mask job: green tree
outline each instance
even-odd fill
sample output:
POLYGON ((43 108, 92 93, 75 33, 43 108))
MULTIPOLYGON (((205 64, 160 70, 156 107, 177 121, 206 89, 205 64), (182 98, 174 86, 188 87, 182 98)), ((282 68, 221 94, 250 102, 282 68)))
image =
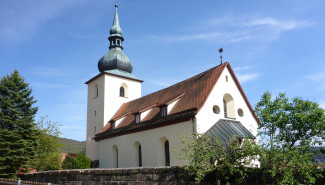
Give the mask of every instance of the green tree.
POLYGON ((202 181, 204 177, 213 171, 217 173, 217 178, 221 181, 229 183, 231 177, 236 176, 236 183, 244 183, 249 170, 248 166, 253 167, 254 165, 253 161, 257 159, 259 148, 255 141, 250 139, 237 138, 233 137, 229 137, 228 142, 226 143, 220 141, 218 137, 211 138, 205 135, 197 134, 195 135, 189 135, 191 136, 181 135, 180 137, 182 144, 179 152, 174 151, 176 155, 179 159, 189 161, 189 165, 185 167, 185 170, 189 172, 192 175, 194 175, 197 181, 202 181))
POLYGON ((273 183, 278 184, 311 184, 315 183, 315 179, 320 176, 319 171, 316 164, 312 162, 313 150, 312 152, 311 147, 321 145, 325 137, 325 118, 324 109, 320 108, 317 103, 302 99, 297 97, 292 99, 291 101, 286 97, 285 93, 280 93, 273 99, 271 93, 267 92, 262 95, 261 99, 257 104, 255 109, 260 121, 259 130, 262 140, 261 144, 262 148, 260 158, 261 164, 268 174, 273 179, 273 183))
POLYGON ((37 124, 37 128, 39 129, 40 133, 37 140, 39 144, 37 148, 37 154, 33 163, 35 168, 39 171, 59 170, 61 168, 62 158, 62 153, 61 149, 63 145, 61 142, 61 138, 59 137, 61 133, 59 127, 60 126, 58 123, 49 121, 45 121, 45 117, 41 117, 41 119, 37 124))
POLYGON ((28 83, 20 76, 18 71, 16 69, 11 75, 7 75, 1 78, 0 85, 0 177, 14 177, 16 173, 23 169, 28 169, 30 164, 34 157, 37 146, 37 136, 39 132, 35 127, 34 121, 34 117, 37 112, 38 108, 34 107, 35 101, 28 83))

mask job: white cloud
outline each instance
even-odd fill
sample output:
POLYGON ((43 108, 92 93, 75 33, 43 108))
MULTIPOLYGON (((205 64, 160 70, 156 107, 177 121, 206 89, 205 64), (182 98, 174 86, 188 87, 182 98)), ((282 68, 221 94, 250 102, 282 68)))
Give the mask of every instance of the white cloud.
POLYGON ((306 76, 307 79, 318 82, 323 82, 325 78, 325 71, 319 73, 313 74, 306 76))
POLYGON ((240 18, 227 16, 220 19, 207 20, 200 23, 201 30, 195 30, 195 32, 200 32, 200 34, 190 34, 179 36, 174 35, 164 36, 149 36, 149 38, 168 42, 182 41, 205 40, 218 40, 218 42, 239 42, 248 40, 265 41, 272 41, 277 38, 281 34, 286 31, 292 30, 309 26, 313 25, 314 23, 306 21, 290 20, 282 20, 270 17, 257 17, 259 18, 241 16, 240 18))
POLYGON ((62 77, 71 76, 71 70, 68 71, 67 69, 52 68, 44 67, 39 67, 28 71, 29 74, 32 74, 37 76, 46 77, 62 77))
POLYGON ((241 83, 245 83, 245 82, 253 80, 260 76, 260 74, 258 73, 254 73, 252 74, 238 75, 237 76, 237 77, 241 83))
POLYGON ((319 103, 320 107, 321 107, 325 109, 325 102, 321 102, 319 103))
POLYGON ((251 68, 251 66, 245 66, 241 67, 236 67, 235 66, 234 71, 239 71, 246 70, 251 68))
POLYGON ((28 1, 18 0, 13 2, 4 4, 0 9, 0 38, 2 41, 17 42, 30 38, 35 34, 37 34, 38 30, 42 24, 60 14, 64 9, 68 8, 78 0, 72 0, 58 1, 54 0, 40 1, 28 1))
POLYGON ((325 81, 324 83, 325 75, 325 71, 323 71, 318 73, 317 73, 306 76, 305 77, 305 78, 314 82, 317 83, 317 87, 315 89, 318 91, 325 91, 325 81))
POLYGON ((40 82, 30 82, 32 88, 35 89, 56 89, 67 88, 68 86, 69 85, 59 84, 50 83, 40 82))
POLYGON ((245 23, 239 23, 244 27, 252 27, 263 26, 267 26, 273 29, 277 30, 281 32, 282 31, 294 29, 300 27, 301 27, 312 24, 306 21, 288 20, 290 21, 278 20, 270 17, 267 17, 263 18, 259 18, 251 20, 245 23))

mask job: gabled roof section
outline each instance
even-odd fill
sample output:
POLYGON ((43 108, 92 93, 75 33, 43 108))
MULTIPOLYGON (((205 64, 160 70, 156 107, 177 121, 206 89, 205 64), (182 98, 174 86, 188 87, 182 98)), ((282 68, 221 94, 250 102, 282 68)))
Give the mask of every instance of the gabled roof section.
POLYGON ((129 126, 135 124, 135 115, 151 108, 152 109, 145 118, 142 122, 149 122, 155 120, 161 118, 160 107, 167 105, 175 100, 180 99, 177 103, 169 113, 171 115, 190 110, 196 110, 195 114, 201 109, 208 97, 219 78, 225 68, 228 68, 236 83, 240 91, 252 113, 255 117, 255 119, 259 122, 253 111, 253 110, 236 77, 228 62, 217 66, 199 74, 164 89, 155 92, 140 98, 123 104, 99 134, 96 135, 96 139, 100 137, 98 136, 107 132, 112 132, 111 127, 111 123, 123 117, 125 117, 121 123, 115 129, 129 126))
MULTIPOLYGON (((229 64, 228 63, 224 63, 183 81, 161 90, 155 92, 140 98, 123 104, 120 108, 115 114, 110 121, 114 121, 119 118, 126 116, 126 118, 119 125, 119 127, 126 126, 134 122, 134 114, 141 112, 152 105, 156 105, 146 117, 146 120, 149 120, 159 116, 161 106, 166 105, 176 99, 180 98, 178 102, 174 107, 169 114, 173 114, 195 108, 198 109, 202 107, 210 92, 214 86, 225 67, 229 64)), ((101 132, 104 132, 110 129, 110 124, 107 124, 101 132)))

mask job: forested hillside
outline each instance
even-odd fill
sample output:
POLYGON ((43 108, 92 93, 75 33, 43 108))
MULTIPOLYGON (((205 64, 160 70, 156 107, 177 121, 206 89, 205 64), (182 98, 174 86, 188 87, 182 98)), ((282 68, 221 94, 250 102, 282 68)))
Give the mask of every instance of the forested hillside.
POLYGON ((62 138, 61 142, 62 142, 64 146, 62 148, 62 152, 67 153, 72 153, 76 154, 85 153, 86 151, 86 142, 84 141, 78 141, 70 139, 62 138))

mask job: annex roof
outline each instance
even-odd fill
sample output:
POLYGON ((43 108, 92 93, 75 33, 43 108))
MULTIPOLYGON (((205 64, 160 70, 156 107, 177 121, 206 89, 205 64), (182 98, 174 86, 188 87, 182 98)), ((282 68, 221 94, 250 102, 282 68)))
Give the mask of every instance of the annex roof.
MULTIPOLYGON (((131 125, 135 125, 135 115, 150 109, 152 109, 148 114, 141 122, 149 124, 161 118, 160 108, 178 99, 178 101, 169 113, 167 117, 191 110, 196 114, 204 104, 208 97, 212 89, 215 85, 224 69, 228 68, 240 91, 257 122, 260 122, 254 113, 252 108, 237 79, 229 63, 226 62, 199 74, 161 90, 155 92, 145 96, 123 104, 122 105, 111 119, 101 131, 95 136, 95 140, 100 140, 104 136, 109 137, 110 133, 116 132, 117 129, 127 131, 124 127, 132 129, 131 125), (111 123, 123 118, 123 120, 113 130, 111 123)), ((174 119, 178 119, 177 115, 174 119)), ((163 125, 163 122, 159 123, 163 125)))
POLYGON ((255 138, 254 135, 252 135, 250 131, 249 131, 238 121, 233 120, 229 120, 221 119, 214 125, 204 134, 206 134, 210 137, 214 137, 218 136, 221 142, 227 143, 232 139, 234 139, 230 137, 243 138, 248 138, 252 139, 255 138))

